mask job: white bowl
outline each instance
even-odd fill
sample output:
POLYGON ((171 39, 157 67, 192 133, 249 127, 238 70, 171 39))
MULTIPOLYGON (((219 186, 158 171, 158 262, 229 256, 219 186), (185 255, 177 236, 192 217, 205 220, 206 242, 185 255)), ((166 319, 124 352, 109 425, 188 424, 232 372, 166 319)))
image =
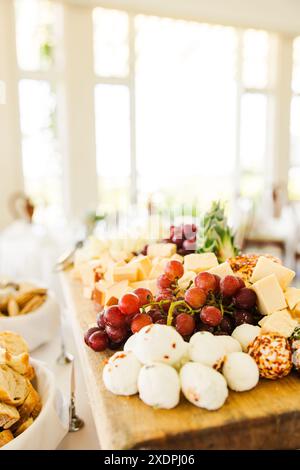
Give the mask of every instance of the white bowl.
POLYGON ((7 317, 0 317, 0 331, 8 330, 18 333, 25 339, 28 344, 30 352, 45 343, 46 343, 52 339, 60 325, 60 307, 53 293, 48 290, 46 301, 37 309, 27 314, 7 317))
POLYGON ((68 431, 68 407, 64 405, 62 396, 56 385, 54 374, 41 362, 36 360, 30 360, 36 371, 36 383, 34 383, 42 399, 42 408, 40 413, 29 428, 17 437, 1 448, 1 450, 55 450, 68 431))

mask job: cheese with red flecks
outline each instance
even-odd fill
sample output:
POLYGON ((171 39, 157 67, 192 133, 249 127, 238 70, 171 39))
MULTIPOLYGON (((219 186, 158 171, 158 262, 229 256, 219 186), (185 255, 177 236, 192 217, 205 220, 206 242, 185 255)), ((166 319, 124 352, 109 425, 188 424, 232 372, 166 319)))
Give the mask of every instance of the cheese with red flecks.
POLYGON ((254 283, 251 288, 254 290, 257 296, 258 303, 258 307, 260 311, 263 315, 269 315, 277 311, 277 310, 281 310, 287 307, 283 291, 281 287, 275 274, 272 274, 254 283))

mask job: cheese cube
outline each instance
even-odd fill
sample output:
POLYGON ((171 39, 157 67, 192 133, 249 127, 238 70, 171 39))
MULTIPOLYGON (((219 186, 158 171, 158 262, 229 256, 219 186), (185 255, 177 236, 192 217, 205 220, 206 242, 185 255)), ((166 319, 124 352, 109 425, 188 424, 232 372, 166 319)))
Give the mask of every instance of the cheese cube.
POLYGON ((133 289, 130 288, 128 280, 124 280, 119 282, 115 283, 105 291, 105 295, 104 304, 106 305, 109 301, 111 297, 114 297, 118 299, 127 292, 128 292, 133 289))
POLYGON ((298 303, 297 303, 295 307, 292 309, 291 314, 294 319, 298 320, 299 323, 300 321, 300 302, 298 303))
POLYGON ((157 284, 156 279, 152 279, 154 280, 147 280, 130 283, 130 286, 133 290, 139 288, 144 288, 149 289, 154 296, 157 295, 159 290, 157 284))
POLYGON ((297 303, 298 304, 300 301, 300 289, 298 289, 294 287, 288 287, 285 292, 285 298, 290 309, 293 310, 297 303))
POLYGON ((128 280, 130 282, 134 282, 138 280, 138 271, 139 267, 138 265, 133 263, 134 264, 127 264, 124 266, 115 266, 113 270, 113 279, 115 282, 119 282, 124 280, 128 280))
POLYGON ((215 254, 213 253, 202 253, 200 254, 196 253, 194 254, 190 254, 185 256, 184 261, 184 266, 186 271, 194 271, 198 273, 200 272, 207 271, 212 268, 218 266, 218 261, 215 254))
POLYGON ((259 323, 262 328, 261 333, 271 333, 269 332, 277 333, 287 338, 292 334, 294 330, 297 325, 297 321, 292 318, 288 310, 285 309, 280 311, 274 312, 274 313, 263 318, 259 323))
POLYGON ((170 243, 153 243, 155 244, 150 244, 147 249, 147 255, 153 258, 158 256, 161 257, 170 257, 175 254, 177 249, 176 244, 170 243))
POLYGON ((191 282, 194 282, 194 280, 197 274, 193 271, 186 271, 180 279, 178 279, 178 287, 181 289, 187 289, 191 282))
POLYGON ((176 254, 172 255, 170 259, 172 260, 176 260, 181 262, 182 264, 184 260, 184 257, 178 254, 179 253, 174 253, 176 254))
POLYGON ((83 297, 90 300, 91 298, 92 300, 93 288, 85 286, 83 289, 83 297))
POLYGON ((85 286, 93 288, 94 283, 97 281, 98 277, 96 271, 101 271, 101 265, 99 261, 100 260, 91 260, 89 261, 81 264, 78 268, 80 277, 83 284, 85 286))
POLYGON ((142 281, 148 278, 152 267, 152 263, 150 258, 147 256, 143 256, 131 261, 129 264, 132 265, 137 266, 138 271, 137 274, 137 279, 138 281, 142 281))
POLYGON ((283 292, 281 288, 277 278, 274 273, 258 281, 252 285, 252 289, 254 290, 257 295, 258 303, 258 307, 262 315, 269 315, 277 311, 286 308, 286 303, 283 292))
POLYGON ((295 272, 263 256, 260 256, 254 269, 252 276, 250 280, 253 283, 262 279, 270 274, 274 274, 277 278, 281 287, 285 290, 291 282, 295 276, 295 272))
POLYGON ((154 264, 149 274, 149 279, 157 279, 160 275, 164 273, 164 266, 162 264, 158 263, 154 264))
POLYGON ((215 274, 221 277, 222 278, 226 277, 228 275, 234 275, 234 273, 229 263, 228 262, 224 262, 215 267, 210 269, 208 272, 215 274))

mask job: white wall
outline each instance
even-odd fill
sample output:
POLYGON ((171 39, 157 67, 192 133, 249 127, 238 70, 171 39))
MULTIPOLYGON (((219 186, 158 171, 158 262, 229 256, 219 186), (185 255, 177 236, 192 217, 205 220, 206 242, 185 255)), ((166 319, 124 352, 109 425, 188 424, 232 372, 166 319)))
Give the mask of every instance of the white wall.
POLYGON ((8 209, 8 200, 13 192, 23 189, 23 184, 20 143, 20 131, 18 127, 19 118, 18 113, 16 69, 16 62, 14 57, 15 45, 15 33, 12 26, 15 23, 11 20, 13 12, 13 2, 7 1, 0 1, 0 80, 5 81, 6 96, 6 100, 4 104, 0 104, 0 230, 11 221, 11 216, 8 209))

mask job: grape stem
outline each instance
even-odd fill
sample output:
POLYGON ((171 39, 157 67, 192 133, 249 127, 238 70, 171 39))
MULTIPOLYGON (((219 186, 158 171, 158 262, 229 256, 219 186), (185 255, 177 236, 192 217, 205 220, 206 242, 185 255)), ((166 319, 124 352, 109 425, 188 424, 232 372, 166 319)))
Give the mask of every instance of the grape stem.
POLYGON ((183 300, 179 300, 181 301, 172 302, 168 311, 167 321, 167 325, 169 326, 173 325, 172 324, 174 313, 175 308, 181 305, 184 305, 189 310, 191 315, 195 314, 194 313, 193 309, 183 300))

